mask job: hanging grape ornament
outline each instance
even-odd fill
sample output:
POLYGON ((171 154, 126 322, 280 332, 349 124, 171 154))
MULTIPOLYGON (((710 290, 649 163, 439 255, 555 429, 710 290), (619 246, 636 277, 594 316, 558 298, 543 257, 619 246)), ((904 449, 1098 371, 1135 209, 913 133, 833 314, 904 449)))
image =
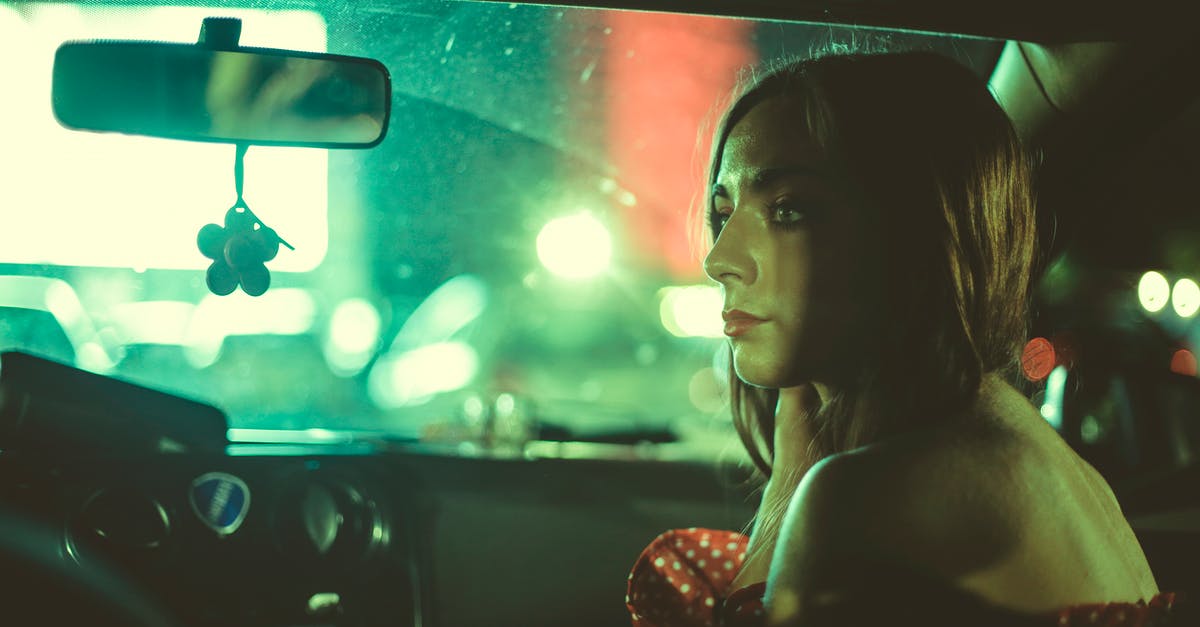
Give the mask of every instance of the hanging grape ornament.
POLYGON ((201 253, 212 261, 206 273, 206 283, 212 293, 223 296, 230 294, 240 286, 245 293, 251 296, 259 296, 266 292, 270 284, 270 274, 265 264, 276 257, 281 244, 294 251, 292 246, 281 239, 275 231, 267 226, 253 214, 242 197, 244 167, 243 162, 246 146, 239 144, 235 164, 235 183, 237 199, 234 205, 226 212, 223 226, 211 223, 201 228, 197 236, 197 245, 201 253))

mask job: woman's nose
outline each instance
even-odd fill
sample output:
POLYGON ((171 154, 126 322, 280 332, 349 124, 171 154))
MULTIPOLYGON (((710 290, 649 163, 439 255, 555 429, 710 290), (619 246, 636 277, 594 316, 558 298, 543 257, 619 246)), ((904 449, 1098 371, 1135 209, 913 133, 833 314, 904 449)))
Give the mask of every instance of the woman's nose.
POLYGON ((705 259, 704 264, 704 271, 712 279, 726 286, 730 282, 737 282, 748 283, 754 280, 753 267, 737 225, 734 224, 735 220, 731 217, 726 223, 705 259))

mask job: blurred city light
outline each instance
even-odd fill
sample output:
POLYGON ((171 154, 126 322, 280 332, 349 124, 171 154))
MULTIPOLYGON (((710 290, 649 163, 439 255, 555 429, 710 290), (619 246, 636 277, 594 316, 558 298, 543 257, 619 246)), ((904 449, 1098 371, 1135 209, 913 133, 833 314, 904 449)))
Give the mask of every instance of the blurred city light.
POLYGON ((1185 278, 1176 282, 1172 294, 1172 302, 1175 312, 1181 317, 1186 318, 1194 316, 1200 308, 1200 285, 1191 279, 1185 278))
POLYGON ((378 343, 381 326, 380 314, 370 302, 360 298, 351 298, 340 303, 335 309, 331 317, 329 331, 324 346, 324 353, 331 370, 339 376, 351 376, 359 372, 369 361, 378 343))
POLYGON ((451 278, 436 289, 410 314, 391 345, 391 350, 404 350, 428 344, 445 341, 482 315, 488 302, 487 286, 482 279, 474 275, 464 274, 451 278))
POLYGON ((140 344, 183 345, 196 307, 193 303, 181 301, 142 301, 114 305, 109 312, 108 317, 116 328, 118 337, 123 345, 140 344))
POLYGON ((479 368, 479 356, 469 344, 451 339, 482 315, 488 303, 487 285, 477 276, 465 274, 453 277, 434 290, 410 315, 392 342, 388 352, 377 360, 368 376, 368 394, 377 406, 385 409, 421 404, 436 394, 462 388, 473 380, 479 368))
POLYGON ((1027 379, 1034 382, 1040 381, 1047 378, 1051 373, 1057 363, 1057 356, 1053 345, 1048 339, 1037 337, 1030 340, 1024 347, 1022 355, 1022 368, 1027 379))
POLYGON ((688 397, 693 406, 698 410, 705 413, 715 413, 721 410, 725 404, 725 400, 723 396, 723 390, 716 371, 710 367, 705 367, 695 372, 689 381, 688 390, 688 397))
POLYGON ((461 342, 444 342, 421 347, 398 355, 389 355, 382 357, 371 371, 368 380, 368 392, 373 402, 381 408, 394 408, 420 404, 429 400, 436 394, 461 389, 473 381, 479 369, 479 359, 473 347, 461 342))
POLYGON ((1194 353, 1186 349, 1180 349, 1173 354, 1170 366, 1171 372, 1185 376, 1197 377, 1197 359, 1194 353))
POLYGON ((727 393, 731 375, 731 348, 729 343, 725 342, 721 342, 713 353, 712 360, 712 367, 715 373, 715 377, 727 393))
POLYGON ((584 279, 599 275, 609 267, 612 254, 612 243, 608 229, 588 212, 556 218, 545 225, 537 236, 536 243, 538 258, 545 267, 555 275, 569 279, 584 279))
POLYGON ((187 331, 185 341, 185 356, 195 368, 204 368, 216 361, 225 337, 239 335, 297 335, 309 332, 314 324, 316 308, 313 298, 307 290, 296 288, 276 288, 256 298, 239 292, 226 296, 207 295, 196 307, 187 331))
MULTIPOLYGON (((0 136, 5 138, 4 176, 17 184, 0 186, 0 205, 8 209, 0 223, 0 263, 111 267, 201 269, 211 263, 196 250, 196 233, 204 223, 220 221, 235 197, 232 174, 234 146, 67 130, 55 120, 49 101, 54 53, 66 40, 133 39, 195 43, 201 21, 213 11, 205 7, 107 7, 102 11, 81 10, 70 4, 25 4, 16 12, 0 3, 0 57, 23 61, 5 65, 5 115, 0 116, 0 136), (63 184, 64 173, 70 173, 70 184, 63 184)), ((246 156, 245 196, 256 213, 298 248, 284 253, 271 263, 274 270, 305 271, 318 266, 327 248, 328 151, 308 148, 255 147, 246 156)), ((323 51, 326 47, 326 23, 319 13, 311 11, 272 11, 226 8, 220 14, 244 19, 240 45, 323 51)))
POLYGON ((330 338, 336 348, 347 353, 355 353, 368 351, 374 347, 379 335, 381 321, 378 312, 369 302, 359 298, 352 298, 344 301, 336 307, 331 317, 330 338))
POLYGON ((660 289, 660 319, 667 331, 678 337, 723 337, 724 324, 720 314, 723 308, 723 296, 720 287, 705 285, 670 287, 660 289))
POLYGON ((1054 368, 1047 378, 1045 393, 1040 411, 1042 415, 1055 430, 1061 432, 1063 425, 1063 402, 1068 371, 1066 367, 1061 365, 1054 368))
POLYGON ((48 312, 59 325, 75 353, 75 367, 103 374, 112 370, 115 365, 109 350, 116 347, 107 347, 73 288, 70 284, 60 279, 40 277, 5 276, 0 278, 0 306, 48 312))
POLYGON ((78 348, 76 362, 76 367, 99 374, 108 374, 114 369, 116 364, 102 345, 98 342, 86 342, 78 348))
POLYGON ((1088 414, 1083 417, 1080 427, 1080 434, 1082 441, 1086 444, 1093 445, 1100 441, 1104 433, 1099 421, 1093 414, 1088 414))
POLYGON ((516 399, 511 393, 503 393, 498 395, 494 404, 497 415, 506 416, 510 414, 515 410, 516 404, 516 399))
POLYGON ((1055 351, 1055 364, 1066 366, 1068 369, 1073 367, 1076 361, 1078 352, 1077 344, 1077 340, 1074 333, 1070 331, 1057 333, 1051 338, 1051 343, 1055 351))
POLYGON ((87 315, 75 290, 66 282, 59 280, 53 280, 46 286, 45 299, 46 309, 54 314, 61 324, 65 327, 73 327, 83 324, 88 324, 87 315))
POLYGON ((1145 310, 1152 313, 1162 310, 1170 299, 1171 291, 1169 282, 1161 273, 1154 271, 1149 271, 1142 276, 1138 285, 1138 294, 1140 303, 1145 310))

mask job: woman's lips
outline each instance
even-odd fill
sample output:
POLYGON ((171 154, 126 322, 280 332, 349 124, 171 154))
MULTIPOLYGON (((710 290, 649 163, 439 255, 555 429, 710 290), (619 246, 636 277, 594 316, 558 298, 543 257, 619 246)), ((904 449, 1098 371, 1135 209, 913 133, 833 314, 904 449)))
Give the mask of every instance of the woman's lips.
POLYGON ((740 310, 728 310, 723 312, 722 316, 725 322, 724 329, 724 334, 729 337, 739 337, 766 320, 740 310))
POLYGON ((725 335, 732 338, 741 336, 753 328, 766 321, 763 320, 751 319, 741 319, 739 320, 733 320, 725 322, 724 331, 725 335))

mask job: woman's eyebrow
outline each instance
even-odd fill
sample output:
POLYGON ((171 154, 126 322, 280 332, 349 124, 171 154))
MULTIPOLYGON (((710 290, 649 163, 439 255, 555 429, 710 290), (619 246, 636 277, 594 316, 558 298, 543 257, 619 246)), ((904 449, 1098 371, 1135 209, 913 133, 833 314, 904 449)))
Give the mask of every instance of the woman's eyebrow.
MULTIPOLYGON (((812 177, 824 182, 829 182, 829 177, 826 171, 818 166, 784 166, 760 169, 751 178, 750 186, 752 190, 759 191, 783 178, 802 176, 812 177)), ((729 199, 728 191, 724 185, 715 184, 712 189, 712 196, 729 199)))
POLYGON ((757 189, 767 186, 782 178, 797 176, 810 176, 826 182, 828 175, 820 166, 785 166, 763 169, 757 172, 752 179, 752 188, 757 189))

